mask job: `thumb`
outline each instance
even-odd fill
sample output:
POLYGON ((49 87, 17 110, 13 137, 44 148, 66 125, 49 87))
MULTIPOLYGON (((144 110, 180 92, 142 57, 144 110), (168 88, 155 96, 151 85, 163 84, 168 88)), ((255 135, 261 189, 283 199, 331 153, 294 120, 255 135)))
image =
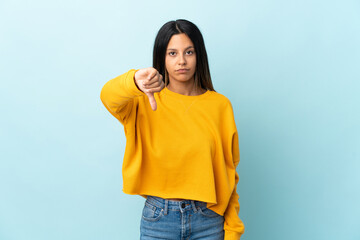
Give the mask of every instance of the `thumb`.
POLYGON ((150 93, 146 93, 146 94, 148 97, 152 110, 155 111, 157 108, 157 104, 155 99, 154 94, 153 92, 148 92, 150 93))

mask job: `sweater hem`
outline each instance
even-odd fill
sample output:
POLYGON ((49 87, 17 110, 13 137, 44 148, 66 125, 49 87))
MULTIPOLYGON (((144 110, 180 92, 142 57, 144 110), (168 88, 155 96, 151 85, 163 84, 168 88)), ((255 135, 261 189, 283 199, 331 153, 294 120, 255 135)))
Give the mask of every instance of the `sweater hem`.
POLYGON ((198 197, 193 197, 189 195, 188 196, 184 195, 180 196, 178 195, 176 196, 168 194, 152 192, 139 192, 127 191, 127 190, 123 188, 122 190, 125 194, 134 195, 138 195, 143 197, 146 199, 148 195, 155 196, 163 198, 179 198, 191 200, 200 201, 207 203, 211 206, 213 206, 217 204, 217 202, 214 202, 210 200, 204 199, 202 199, 198 197))
POLYGON ((227 230, 225 230, 225 233, 224 240, 240 240, 242 233, 238 232, 231 231, 227 230))

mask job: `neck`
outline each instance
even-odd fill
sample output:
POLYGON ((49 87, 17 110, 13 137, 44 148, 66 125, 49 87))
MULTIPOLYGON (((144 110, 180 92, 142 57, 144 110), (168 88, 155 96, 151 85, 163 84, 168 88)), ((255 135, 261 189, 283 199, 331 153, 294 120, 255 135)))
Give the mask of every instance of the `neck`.
POLYGON ((177 81, 170 81, 167 87, 169 90, 183 95, 189 96, 193 96, 201 94, 205 91, 201 88, 199 89, 196 88, 194 79, 190 80, 192 81, 181 82, 177 81))

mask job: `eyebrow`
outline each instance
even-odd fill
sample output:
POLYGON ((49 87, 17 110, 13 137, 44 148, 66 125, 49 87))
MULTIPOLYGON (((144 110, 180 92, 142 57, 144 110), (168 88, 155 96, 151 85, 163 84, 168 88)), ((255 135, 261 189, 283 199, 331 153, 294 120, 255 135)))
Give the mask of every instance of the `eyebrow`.
MULTIPOLYGON (((190 48, 195 48, 193 46, 189 46, 184 50, 186 50, 190 48)), ((178 49, 170 48, 168 49, 166 50, 176 50, 178 49)))

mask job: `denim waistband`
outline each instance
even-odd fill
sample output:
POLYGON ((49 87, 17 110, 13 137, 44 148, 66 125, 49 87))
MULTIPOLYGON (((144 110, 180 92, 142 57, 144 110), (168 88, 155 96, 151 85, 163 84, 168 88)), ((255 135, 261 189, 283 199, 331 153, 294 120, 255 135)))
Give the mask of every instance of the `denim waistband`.
POLYGON ((148 195, 147 198, 146 202, 150 203, 160 208, 165 209, 165 213, 166 215, 168 209, 176 210, 180 210, 182 212, 186 210, 191 208, 196 212, 198 207, 202 207, 206 206, 207 203, 202 201, 194 200, 184 200, 178 201, 165 199, 157 196, 148 195))

